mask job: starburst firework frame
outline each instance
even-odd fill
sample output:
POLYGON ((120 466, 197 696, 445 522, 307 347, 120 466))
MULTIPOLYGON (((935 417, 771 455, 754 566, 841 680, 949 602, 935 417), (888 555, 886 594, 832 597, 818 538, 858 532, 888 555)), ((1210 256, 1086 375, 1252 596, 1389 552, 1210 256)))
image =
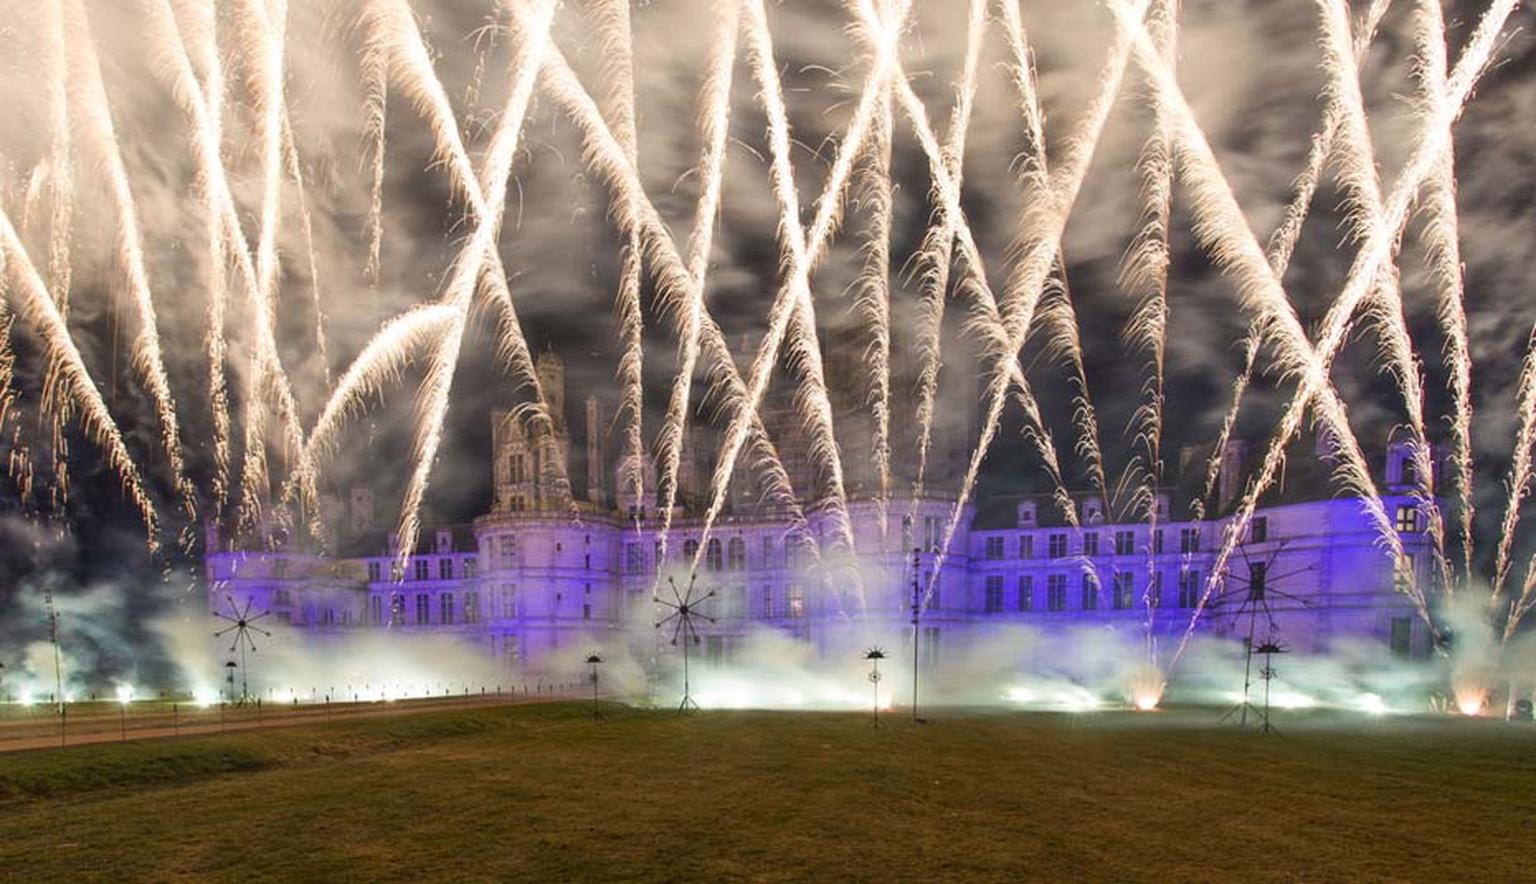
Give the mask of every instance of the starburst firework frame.
POLYGON ((695 622, 699 620, 714 624, 715 619, 701 612, 698 606, 715 596, 715 589, 710 589, 701 595, 697 594, 696 575, 691 575, 685 590, 680 590, 674 578, 669 577, 666 581, 671 593, 670 599, 658 593, 652 600, 670 613, 665 614, 655 624, 656 630, 663 631, 670 625, 672 633, 669 644, 676 646, 682 640, 684 689, 678 709, 680 713, 698 709, 698 703, 692 698, 689 668, 689 645, 702 643, 695 622))
POLYGON ((226 594, 225 599, 229 609, 227 614, 216 609, 213 615, 231 625, 214 632, 216 638, 232 637, 229 649, 230 653, 238 652, 240 656, 241 684, 240 705, 249 702, 247 651, 254 654, 257 649, 252 632, 267 638, 272 636, 271 632, 254 624, 270 615, 270 611, 261 611, 252 615, 253 600, 246 597, 244 607, 238 606, 231 595, 226 594))

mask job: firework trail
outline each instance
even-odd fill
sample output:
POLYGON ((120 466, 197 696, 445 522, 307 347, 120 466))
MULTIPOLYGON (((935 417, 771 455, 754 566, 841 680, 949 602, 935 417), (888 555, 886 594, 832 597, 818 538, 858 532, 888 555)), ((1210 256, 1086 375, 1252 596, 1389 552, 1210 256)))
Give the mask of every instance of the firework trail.
MULTIPOLYGON (((892 100, 888 85, 882 90, 869 145, 858 175, 859 199, 869 218, 861 249, 862 267, 853 284, 855 295, 853 313, 870 332, 863 355, 869 372, 866 400, 872 414, 871 457, 876 483, 875 507, 879 528, 879 548, 886 550, 888 529, 888 509, 891 484, 890 407, 891 300, 890 251, 892 200, 891 164, 892 142, 892 100)), ((881 12, 887 21, 894 14, 890 0, 884 0, 881 12)))
POLYGON ((145 527, 147 543, 152 551, 158 549, 157 512, 146 491, 140 474, 110 413, 69 332, 65 319, 26 252, 8 214, 0 207, 0 257, 15 283, 14 293, 19 302, 18 314, 36 329, 44 350, 47 368, 43 383, 43 399, 58 398, 77 409, 87 436, 103 450, 109 467, 116 473, 129 499, 138 511, 145 527))
POLYGON ((47 168, 47 193, 49 201, 48 240, 48 279, 51 293, 63 316, 68 317, 71 274, 72 218, 74 207, 74 146, 71 139, 72 121, 70 113, 68 81, 68 25, 62 1, 46 3, 49 13, 47 58, 49 90, 49 121, 51 144, 47 168))
MULTIPOLYGON (((760 92, 769 121, 771 175, 781 212, 781 257, 787 279, 779 288, 769 312, 769 325, 755 355, 748 380, 746 398, 725 400, 733 413, 712 483, 712 499, 703 522, 700 551, 725 502, 734 466, 760 408, 780 344, 786 347, 786 361, 803 375, 796 396, 797 409, 811 433, 811 457, 820 464, 837 544, 851 553, 853 540, 820 352, 808 276, 834 234, 854 162, 869 136, 883 86, 891 77, 900 29, 894 22, 876 54, 859 101, 833 163, 808 236, 803 233, 789 155, 787 116, 772 54, 771 40, 760 0, 750 0, 744 5, 750 61, 761 85, 760 92)), ((903 18, 907 9, 904 1, 896 14, 903 18)))
POLYGON ((365 120, 364 137, 370 147, 371 178, 369 211, 366 219, 368 254, 365 266, 365 274, 376 292, 381 270, 381 257, 383 237, 383 195, 385 164, 385 135, 387 119, 388 75, 388 52, 374 41, 368 41, 361 56, 361 71, 365 95, 365 120))
MULTIPOLYGON (((702 297, 702 289, 690 272, 668 228, 646 194, 634 169, 629 166, 622 148, 557 46, 549 47, 541 80, 543 88, 563 107, 582 132, 586 163, 622 198, 621 205, 634 207, 635 217, 618 216, 620 226, 635 225, 641 229, 648 264, 656 269, 657 291, 663 314, 679 321, 693 311, 697 316, 699 339, 711 393, 727 406, 744 401, 748 393, 720 328, 709 314, 702 297)), ((782 509, 790 523, 789 534, 807 536, 804 516, 782 463, 754 410, 748 436, 756 459, 751 463, 762 475, 763 496, 782 509)), ((681 339, 689 331, 685 324, 676 329, 681 339)))
POLYGON ((272 375, 281 370, 275 346, 266 346, 275 337, 275 310, 280 268, 276 239, 281 216, 282 152, 282 122, 284 114, 284 90, 283 79, 287 14, 286 0, 261 4, 256 0, 242 0, 237 9, 250 83, 259 121, 259 148, 262 180, 256 258, 256 289, 252 292, 258 345, 252 351, 245 404, 245 435, 241 522, 246 527, 255 526, 270 491, 267 474, 266 450, 267 388, 273 384, 272 375))
MULTIPOLYGON (((259 367, 263 382, 252 387, 273 397, 287 447, 294 452, 303 450, 303 436, 293 392, 277 355, 272 323, 264 316, 256 265, 245 241, 221 157, 220 130, 212 120, 206 95, 199 88, 191 60, 193 51, 183 41, 179 25, 167 0, 151 5, 152 14, 144 19, 145 31, 164 75, 170 79, 173 95, 191 120, 199 177, 209 200, 211 214, 220 231, 221 247, 214 250, 215 272, 221 271, 225 257, 232 256, 243 287, 257 312, 255 352, 260 355, 259 367)), ((293 467, 307 489, 315 487, 312 472, 302 461, 293 467)), ((205 19, 193 35, 209 41, 215 36, 211 24, 205 19)), ((217 46, 199 49, 205 62, 217 58, 217 46)), ((211 337, 221 334, 222 322, 209 328, 211 337)), ((212 371, 222 371, 222 363, 214 363, 212 371)), ((259 408, 252 413, 260 415, 266 410, 259 408)), ((263 469, 257 473, 265 482, 263 469)))
MULTIPOLYGON (((1364 110, 1358 73, 1349 39, 1349 11, 1342 0, 1321 0, 1324 65, 1330 80, 1325 88, 1329 103, 1342 107, 1339 173, 1346 196, 1346 220, 1358 240, 1364 240, 1379 222, 1382 209, 1382 197, 1376 171, 1374 150, 1364 110)), ((1411 449, 1418 479, 1412 493, 1425 515, 1443 585, 1451 583, 1444 553, 1443 520, 1435 500, 1430 450, 1424 427, 1423 398, 1419 371, 1406 325, 1395 261, 1382 266, 1365 306, 1380 339, 1383 356, 1403 398, 1413 438, 1411 449)))
MULTIPOLYGON (((930 203, 936 207, 934 221, 927 227, 916 258, 918 274, 920 319, 915 337, 915 347, 919 361, 915 418, 918 429, 914 486, 907 516, 914 518, 923 493, 930 450, 942 350, 942 334, 946 300, 949 288, 955 235, 953 221, 939 206, 943 198, 931 194, 930 203)), ((980 52, 986 21, 987 0, 970 0, 968 6, 966 44, 960 84, 957 88, 943 148, 944 164, 952 181, 959 187, 962 180, 965 147, 977 84, 980 52)), ((1001 7, 1017 16, 1017 9, 1005 1, 1001 7)))
MULTIPOLYGON (((1286 445, 1299 428, 1309 402, 1316 407, 1340 459, 1336 478, 1346 491, 1361 498, 1395 564, 1402 562, 1401 542, 1385 514, 1343 410, 1328 381, 1328 369, 1343 340, 1350 316, 1368 293, 1383 265, 1390 261, 1412 199, 1442 151, 1452 124, 1492 53, 1501 27, 1516 6, 1515 0, 1497 0, 1483 16, 1448 82, 1447 101, 1441 113, 1426 122, 1387 200, 1379 224, 1372 227, 1355 260, 1345 286, 1325 319, 1317 348, 1310 345, 1273 272, 1244 222, 1242 212, 1171 74, 1163 67, 1148 34, 1124 3, 1116 3, 1115 13, 1131 31, 1139 64, 1152 75, 1174 115, 1183 176, 1190 188, 1197 217, 1195 231, 1219 266, 1235 276, 1243 302, 1265 319, 1284 373, 1298 377, 1298 388, 1271 443, 1260 472, 1250 485, 1229 528, 1191 622, 1197 621, 1262 493, 1272 484, 1286 445)), ((1406 587, 1422 618, 1432 625, 1421 590, 1414 583, 1406 587)), ((1192 635, 1187 630, 1169 666, 1177 662, 1192 635)))
MULTIPOLYGON (((231 429, 225 373, 226 359, 225 319, 227 300, 228 261, 221 208, 213 179, 205 167, 199 169, 199 186, 204 200, 208 229, 207 328, 203 344, 208 364, 208 392, 212 423, 213 471, 210 490, 214 517, 220 519, 229 491, 231 429)), ((188 37, 186 41, 189 63, 194 62, 203 70, 204 87, 201 93, 206 110, 207 141, 214 145, 222 144, 222 120, 224 96, 224 76, 216 39, 215 9, 211 5, 179 2, 174 9, 188 37)), ((195 79, 177 81, 177 89, 197 89, 195 79)), ((169 64, 180 67, 174 59, 169 64)))
POLYGON ((386 386, 397 381, 404 369, 416 359, 417 354, 435 345, 452 326, 453 308, 446 304, 429 304, 415 307, 390 320, 373 336, 339 379, 306 440, 306 455, 311 463, 319 465, 336 450, 345 421, 363 411, 370 399, 380 396, 386 386))
MULTIPOLYGON (((1333 150, 1342 118, 1342 108, 1330 102, 1325 108, 1322 127, 1312 138, 1306 165, 1293 183, 1293 195, 1268 243, 1267 256, 1276 277, 1283 280, 1323 174, 1333 150)), ((1261 324, 1252 323, 1244 342, 1245 362, 1233 386, 1234 394, 1207 467, 1207 477, 1202 501, 1197 503, 1197 509, 1204 510, 1204 500, 1212 495, 1222 456, 1239 413, 1244 395, 1251 382, 1263 332, 1261 324)), ((1357 67, 1362 64, 1374 39, 1380 21, 1390 5, 1391 0, 1372 0, 1353 44, 1354 60, 1357 67)))
POLYGON ((1526 352, 1517 387, 1517 412, 1520 416, 1519 426, 1514 442, 1510 472, 1507 487, 1509 499, 1505 508, 1496 553, 1494 578, 1490 600, 1490 604, 1495 603, 1503 590, 1511 564, 1510 558, 1514 541, 1514 533, 1520 519, 1520 506, 1530 491, 1533 473, 1532 445, 1536 443, 1536 329, 1527 340, 1526 352))
POLYGON ((443 300, 454 312, 450 328, 433 352, 421 389, 419 416, 413 447, 414 464, 404 497, 399 525, 400 544, 395 561, 400 574, 414 550, 420 523, 420 509, 441 440, 452 384, 472 301, 487 255, 495 250, 506 201, 506 189, 523 124, 547 47, 555 6, 547 0, 536 5, 533 27, 521 32, 524 41, 514 56, 509 93, 487 153, 478 189, 486 212, 478 218, 469 242, 456 258, 443 300))
MULTIPOLYGON (((1449 385, 1452 396, 1450 461, 1452 483, 1458 498, 1459 533, 1464 575, 1471 576, 1473 550, 1474 486, 1471 441, 1472 404, 1471 400, 1472 366, 1465 311, 1454 172, 1454 143, 1448 139, 1440 165, 1426 186, 1421 208, 1425 218, 1422 233, 1427 259, 1437 292, 1437 316, 1446 336, 1443 355, 1450 369, 1449 385)), ((1438 0, 1420 0, 1414 18, 1417 66, 1424 115, 1432 117, 1441 112, 1447 76, 1445 28, 1438 0)), ((1446 592, 1455 593, 1455 582, 1446 582, 1446 592)))
MULTIPOLYGON (((623 425, 623 449, 618 470, 620 487, 638 500, 644 500, 643 385, 643 328, 641 308, 641 247, 638 230, 630 228, 620 258, 620 279, 616 302, 620 339, 624 346, 618 365, 620 396, 615 422, 623 425)), ((630 164, 638 169, 633 52, 629 0, 599 0, 595 10, 598 49, 603 59, 602 74, 607 88, 601 98, 612 129, 625 150, 630 164)))
POLYGON ((661 464, 658 480, 661 502, 662 526, 659 534, 658 579, 661 564, 665 559, 677 493, 677 477, 689 411, 693 377, 697 363, 704 310, 702 301, 715 224, 719 212, 725 155, 729 132, 732 77, 739 26, 739 4, 734 0, 715 4, 715 24, 703 94, 705 99, 700 111, 700 125, 704 150, 699 169, 700 191, 688 245, 688 273, 698 300, 691 296, 684 302, 679 320, 681 326, 678 363, 658 443, 657 457, 661 464))
POLYGON ((70 92, 74 98, 74 111, 82 135, 82 151, 92 156, 106 179, 118 218, 118 257, 137 316, 140 331, 132 346, 135 371, 142 377, 154 403, 164 450, 172 478, 189 520, 195 516, 196 506, 192 484, 185 478, 177 416, 166 373, 145 260, 138 216, 117 139, 86 12, 77 0, 66 0, 63 12, 68 35, 70 92))
MULTIPOLYGON (((1158 493, 1163 477, 1161 447, 1164 399, 1164 376, 1168 311, 1167 286, 1170 257, 1169 230, 1174 175, 1171 125, 1165 105, 1154 90, 1152 98, 1153 128, 1137 159, 1141 177, 1142 210, 1140 224, 1122 267, 1122 286, 1139 300, 1125 336, 1129 349, 1146 357, 1147 377, 1142 389, 1142 400, 1132 418, 1132 426, 1145 466, 1144 478, 1132 507, 1141 511, 1149 526, 1149 538, 1158 536, 1158 493)), ((1165 66, 1176 71, 1179 0, 1157 0, 1149 10, 1148 27, 1165 66)), ((1145 596, 1148 661, 1154 663, 1153 630, 1158 601, 1149 586, 1145 596)), ((1148 574, 1154 574, 1156 549, 1150 541, 1147 550, 1148 574)))
MULTIPOLYGON (((930 170, 948 210, 957 218, 956 234, 964 257, 973 270, 968 282, 978 303, 990 314, 974 324, 991 359, 996 361, 984 399, 987 406, 981 433, 944 532, 944 538, 924 600, 924 608, 930 600, 965 505, 975 485, 980 466, 997 431, 1009 386, 1023 379, 1017 354, 1031 325, 1040 294, 1058 263, 1060 241, 1067 221, 1116 94, 1130 53, 1123 35, 1118 29, 1105 68, 1101 71, 1098 90, 1067 146, 1065 162, 1050 175, 1045 198, 1030 201, 1021 218, 1021 231, 1037 231, 1019 244, 1019 256, 1010 275, 1000 309, 986 283, 981 258, 959 205, 959 192, 943 167, 942 156, 923 107, 904 79, 896 78, 897 95, 929 160, 930 170)), ((858 14, 866 29, 877 23, 866 1, 858 3, 858 14)), ((1027 183, 1043 173, 1037 170, 1024 176, 1027 183)), ((1139 20, 1147 0, 1140 0, 1136 12, 1139 20)))
POLYGON ((295 187, 294 201, 298 212, 308 265, 312 304, 315 316, 315 341, 317 357, 320 361, 324 385, 329 388, 331 381, 329 359, 325 331, 326 319, 320 285, 319 264, 314 241, 313 227, 307 197, 301 161, 288 114, 285 107, 282 118, 282 147, 287 173, 295 187))
MULTIPOLYGON (((456 354, 461 347, 477 276, 461 277, 460 268, 472 263, 499 318, 498 357, 510 367, 515 378, 532 389, 535 401, 526 411, 536 433, 553 434, 553 424, 514 305, 492 231, 483 231, 493 209, 465 149, 456 117, 432 65, 431 57, 409 7, 399 0, 378 0, 365 6, 361 14, 368 33, 366 53, 373 53, 395 74, 402 89, 427 119, 436 143, 436 159, 445 165, 455 194, 463 197, 477 231, 491 237, 480 255, 469 257, 461 251, 450 281, 449 299, 456 287, 464 292, 463 316, 443 338, 456 354)), ((422 389, 429 416, 437 421, 433 427, 418 427, 418 457, 438 447, 456 355, 442 371, 429 371, 422 389)), ((431 469, 430 462, 418 459, 415 473, 420 483, 402 516, 419 525, 419 507, 431 469)), ((569 498, 564 465, 546 458, 545 479, 569 498)), ((543 26, 528 30, 539 54, 550 48, 547 33, 554 10, 541 15, 543 26)), ((352 366, 348 372, 390 377, 388 367, 352 366)), ((416 536, 402 531, 401 560, 413 550, 416 536)), ((440 347, 432 365, 438 366, 448 354, 440 347)), ((337 406, 337 393, 325 407, 333 412, 337 406)), ((372 358, 383 358, 387 354, 374 349, 372 358)), ((509 135, 514 149, 518 134, 509 135)), ((524 109, 528 99, 518 99, 524 109)))

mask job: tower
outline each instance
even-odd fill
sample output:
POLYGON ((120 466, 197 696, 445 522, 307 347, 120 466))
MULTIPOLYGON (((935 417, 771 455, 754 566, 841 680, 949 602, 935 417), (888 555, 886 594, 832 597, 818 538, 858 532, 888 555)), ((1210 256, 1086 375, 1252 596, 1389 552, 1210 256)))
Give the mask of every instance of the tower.
POLYGON ((535 368, 544 400, 547 404, 551 421, 558 428, 563 427, 565 411, 565 367, 562 360, 552 351, 546 350, 538 356, 535 368))

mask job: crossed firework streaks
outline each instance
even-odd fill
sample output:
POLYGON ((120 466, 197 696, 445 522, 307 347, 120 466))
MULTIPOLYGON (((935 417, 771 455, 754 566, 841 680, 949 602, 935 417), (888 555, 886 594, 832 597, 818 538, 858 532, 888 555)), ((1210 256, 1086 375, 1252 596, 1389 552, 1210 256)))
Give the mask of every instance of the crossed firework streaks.
MULTIPOLYGON (((534 394, 533 421, 550 419, 496 247, 508 178, 532 95, 547 92, 580 129, 588 161, 615 193, 614 216, 628 245, 620 290, 625 486, 643 494, 637 460, 642 415, 635 395, 639 355, 634 288, 642 252, 679 341, 680 361, 659 438, 661 496, 672 503, 697 360, 729 418, 692 573, 696 570, 743 452, 800 531, 806 520, 758 412, 781 355, 798 366, 800 410, 822 482, 816 498, 830 517, 832 546, 851 552, 853 541, 817 332, 810 278, 838 232, 849 183, 871 155, 878 189, 897 115, 906 119, 929 167, 934 214, 921 249, 918 485, 926 466, 939 360, 938 330, 952 274, 961 284, 982 349, 986 382, 982 426, 931 574, 935 582, 1008 400, 1016 402, 1069 521, 1075 521, 1053 441, 1025 375, 1020 349, 1032 331, 1044 327, 1077 364, 1076 446, 1101 494, 1108 491, 1069 298, 1047 296, 1051 284, 1066 285, 1061 238, 1127 69, 1133 61, 1151 84, 1157 125, 1145 163, 1153 199, 1135 259, 1144 294, 1137 324, 1153 373, 1139 437, 1148 446, 1139 498, 1149 509, 1156 473, 1169 185, 1176 170, 1189 193, 1197 240, 1233 281, 1254 325, 1238 396, 1262 347, 1298 385, 1260 468, 1227 529, 1211 575, 1169 666, 1178 660, 1204 607, 1218 596, 1228 560, 1310 406, 1333 444, 1339 482, 1362 498, 1389 555, 1403 552, 1328 374, 1360 306, 1379 300, 1389 361, 1400 369, 1419 458, 1428 458, 1416 380, 1392 276, 1395 251, 1414 199, 1426 183, 1441 201, 1440 250, 1454 249, 1454 201, 1447 206, 1451 127, 1488 61, 1517 0, 1493 0, 1449 72, 1438 7, 1420 23, 1425 65, 1422 124, 1396 182, 1382 194, 1359 98, 1358 67, 1387 3, 1373 2, 1356 34, 1344 0, 1322 2, 1329 104, 1297 193, 1267 255, 1254 236, 1173 74, 1178 10, 1173 0, 1113 0, 1116 27, 1096 89, 1055 163, 1049 163, 1030 47, 1016 4, 1001 1, 990 21, 1003 29, 1028 147, 1018 182, 1032 206, 1019 217, 1015 266, 999 291, 991 284, 960 199, 965 145, 990 0, 970 0, 963 71, 942 143, 899 61, 910 0, 845 0, 869 67, 808 227, 802 226, 783 91, 763 0, 723 0, 710 6, 716 20, 704 97, 701 191, 691 240, 682 249, 643 188, 636 166, 631 48, 626 0, 601 0, 596 17, 604 41, 622 48, 605 63, 602 102, 583 86, 550 35, 555 3, 541 0, 500 4, 515 47, 506 100, 480 167, 470 159, 459 123, 407 0, 371 0, 362 10, 376 183, 383 163, 383 91, 399 87, 426 116, 471 229, 441 300, 391 319, 340 378, 310 433, 303 433, 272 333, 272 304, 280 274, 274 238, 285 171, 299 181, 282 81, 287 22, 282 4, 240 3, 242 49, 251 57, 264 172, 255 248, 242 231, 220 151, 223 75, 212 22, 163 0, 149 4, 145 34, 170 61, 167 74, 193 129, 215 256, 227 256, 258 320, 246 404, 242 515, 249 524, 266 483, 261 434, 272 409, 296 458, 283 496, 313 503, 319 464, 335 450, 344 423, 419 350, 431 351, 418 407, 412 468, 401 517, 401 559, 411 556, 470 310, 482 291, 501 322, 500 354, 534 394), (712 227, 716 220, 738 37, 769 121, 769 165, 786 261, 763 336, 745 371, 736 363, 704 298, 712 227), (1330 152, 1337 147, 1361 249, 1314 342, 1303 329, 1279 280, 1330 152)), ((5 214, 0 211, 0 246, 16 262, 23 313, 41 329, 54 371, 155 533, 155 517, 139 473, 38 272, 5 214)), ((882 508, 888 494, 888 298, 878 265, 864 303, 876 323, 876 461, 882 508)), ((1512 494, 1525 487, 1532 469, 1526 440, 1536 435, 1536 361, 1527 358, 1512 494)), ((219 368, 209 378, 219 469, 214 496, 222 502, 229 439, 219 368)), ((65 0, 63 55, 91 47, 88 18, 76 0, 65 0)), ((143 266, 129 191, 115 191, 129 269, 143 266)), ((1465 370, 1457 369, 1456 449, 1466 451, 1465 370)), ((1439 547, 1444 525, 1431 486, 1419 495, 1439 547)), ((210 329, 223 309, 223 278, 210 284, 210 329)), ((1447 321, 1453 333, 1459 310, 1459 275, 1452 274, 1447 321)), ((1495 592, 1508 572, 1510 526, 1500 544, 1495 592)), ((1530 570, 1515 607, 1518 615, 1536 604, 1530 570)), ((156 386, 163 429, 175 429, 174 407, 156 386)), ((374 191, 370 255, 378 255, 379 190, 374 191)), ((108 111, 101 140, 109 161, 116 148, 108 111)), ((213 365, 222 365, 222 333, 209 334, 213 365)), ((872 202, 888 237, 889 196, 872 202)), ((1425 593, 1411 582, 1407 590, 1427 621, 1425 593)), ((673 507, 666 505, 661 540, 665 549, 673 507)), ((160 371, 158 349, 147 348, 143 360, 160 371)), ((150 295, 135 276, 140 308, 150 295)))

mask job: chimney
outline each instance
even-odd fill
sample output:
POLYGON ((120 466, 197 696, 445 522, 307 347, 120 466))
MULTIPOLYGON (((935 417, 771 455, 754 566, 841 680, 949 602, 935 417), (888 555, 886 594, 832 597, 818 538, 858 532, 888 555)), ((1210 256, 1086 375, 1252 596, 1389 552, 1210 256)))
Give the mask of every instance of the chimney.
POLYGON ((604 458, 602 440, 602 421, 600 404, 596 396, 589 395, 585 399, 587 495, 589 503, 600 506, 604 498, 603 478, 604 474, 604 458))
POLYGON ((1224 511, 1240 492, 1243 483, 1248 451, 1248 446, 1246 440, 1230 438, 1222 451, 1218 479, 1218 492, 1217 507, 1218 511, 1224 511))

